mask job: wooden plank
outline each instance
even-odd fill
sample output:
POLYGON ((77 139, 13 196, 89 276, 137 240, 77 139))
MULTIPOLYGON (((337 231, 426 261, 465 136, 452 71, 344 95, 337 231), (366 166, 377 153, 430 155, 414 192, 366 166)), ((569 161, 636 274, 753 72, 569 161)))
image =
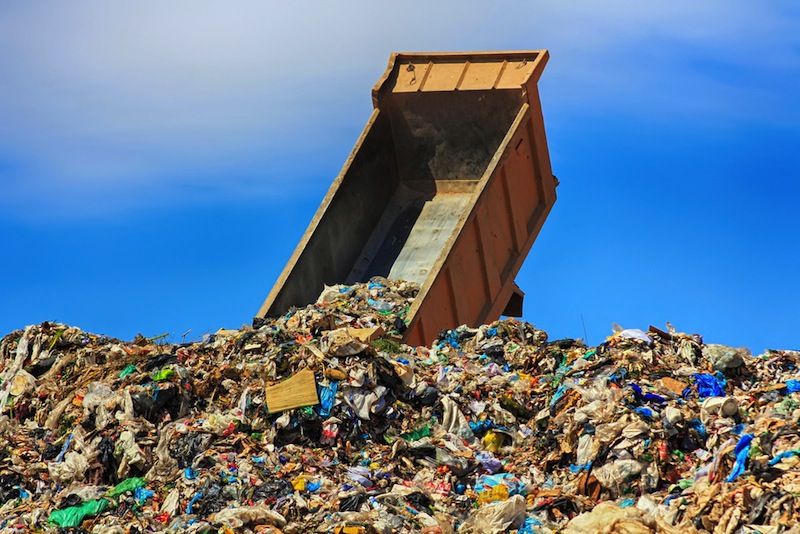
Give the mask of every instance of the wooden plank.
POLYGON ((293 376, 275 385, 265 388, 265 398, 269 412, 274 413, 300 407, 309 406, 319 404, 316 383, 313 371, 309 369, 304 369, 293 376))

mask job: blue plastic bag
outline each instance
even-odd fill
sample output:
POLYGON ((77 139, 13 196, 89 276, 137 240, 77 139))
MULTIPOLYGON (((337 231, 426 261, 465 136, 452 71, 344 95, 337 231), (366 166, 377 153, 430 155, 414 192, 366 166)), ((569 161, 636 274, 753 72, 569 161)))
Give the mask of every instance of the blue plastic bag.
POLYGON ((201 491, 197 491, 192 497, 187 504, 185 511, 186 514, 193 514, 193 507, 202 497, 203 493, 201 491))
POLYGON ((725 379, 718 373, 715 375, 704 373, 698 373, 693 375, 697 388, 698 396, 701 398, 716 396, 724 396, 726 383, 725 379))
POLYGON ((583 471, 588 471, 592 466, 592 462, 588 462, 584 464, 570 464, 569 469, 571 473, 575 474, 579 473, 583 471))
POLYGON ((147 489, 142 487, 138 487, 134 492, 134 497, 137 503, 142 503, 153 497, 155 493, 153 490, 147 489))
POLYGON ((800 392, 800 380, 796 379, 789 379, 791 380, 787 380, 785 386, 788 393, 799 392, 800 392))
POLYGON ((658 404, 662 404, 668 402, 665 398, 659 395, 651 393, 643 393, 643 392, 640 386, 634 383, 628 383, 629 387, 633 390, 635 399, 639 402, 653 402, 658 404))
POLYGON ((543 524, 540 520, 535 517, 531 516, 527 516, 523 524, 518 531, 518 534, 536 534, 536 527, 542 526, 543 524))
POLYGON ((380 312, 387 312, 392 310, 393 306, 390 302, 376 299, 368 298, 367 301, 370 306, 374 309, 380 312))
POLYGON ((476 434, 481 434, 495 427, 493 421, 489 419, 482 419, 484 420, 473 421, 469 421, 469 425, 471 430, 476 434))
POLYGON ((554 393, 549 405, 551 408, 554 407, 565 394, 567 389, 564 385, 560 385, 554 393))
POLYGON ((746 434, 741 437, 734 450, 736 458, 734 465, 726 481, 728 482, 732 482, 742 474, 745 470, 747 459, 750 451, 752 439, 755 437, 751 434, 746 434))
POLYGON ((459 337, 458 333, 454 330, 449 330, 444 338, 444 342, 450 345, 453 348, 458 349, 462 348, 459 342, 459 337))
POLYGON ((625 378, 626 378, 628 374, 627 369, 623 367, 623 368, 618 369, 611 374, 608 378, 609 382, 613 383, 618 384, 625 378))
POLYGON ((511 496, 518 494, 525 494, 526 490, 524 483, 514 475, 510 473, 500 473, 492 475, 481 475, 476 482, 474 490, 479 493, 495 487, 502 484, 508 488, 508 494, 511 496))
POLYGON ((688 424, 689 428, 694 429, 698 434, 701 439, 705 439, 709 436, 706 428, 699 418, 694 418, 690 420, 689 419, 688 424))
POLYGON ((335 397, 338 389, 339 381, 333 381, 327 386, 322 386, 318 385, 318 394, 320 403, 317 407, 318 414, 322 417, 329 417, 335 401, 335 397))
POLYGON ((769 462, 770 467, 775 465, 785 458, 800 455, 800 449, 792 449, 794 450, 789 450, 781 452, 774 456, 769 462))

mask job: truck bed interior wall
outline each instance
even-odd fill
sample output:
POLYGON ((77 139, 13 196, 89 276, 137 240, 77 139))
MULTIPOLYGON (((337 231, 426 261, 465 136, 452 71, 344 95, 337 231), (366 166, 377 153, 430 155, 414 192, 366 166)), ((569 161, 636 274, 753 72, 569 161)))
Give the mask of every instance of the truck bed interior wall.
POLYGON ((387 97, 399 176, 402 181, 430 180, 477 180, 482 176, 522 104, 518 91, 489 90, 485 91, 399 93, 387 97))
POLYGON ((339 187, 285 282, 269 311, 271 315, 283 313, 292 306, 301 306, 315 301, 325 285, 340 283, 347 277, 390 199, 396 184, 396 166, 388 114, 379 112, 347 170, 339 187))
POLYGON ((521 105, 517 91, 486 91, 410 93, 390 95, 344 174, 340 185, 271 308, 272 314, 315 301, 325 284, 364 281, 376 275, 402 277, 422 283, 432 268, 444 243, 451 235, 469 200, 473 188, 486 169, 521 105))
POLYGON ((382 217, 345 282, 350 283, 367 280, 373 276, 382 276, 424 283, 446 242, 452 235, 460 218, 468 207, 475 187, 511 124, 521 104, 518 91, 488 91, 407 93, 388 96, 381 104, 390 114, 393 143, 399 183, 382 217))

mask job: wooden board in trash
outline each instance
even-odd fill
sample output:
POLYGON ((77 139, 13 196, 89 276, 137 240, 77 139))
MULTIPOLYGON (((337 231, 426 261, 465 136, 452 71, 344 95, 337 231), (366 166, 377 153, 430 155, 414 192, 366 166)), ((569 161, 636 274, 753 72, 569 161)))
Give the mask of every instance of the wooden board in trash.
POLYGON ((314 374, 311 370, 306 369, 299 372, 293 376, 275 385, 265 388, 265 397, 268 409, 270 413, 274 413, 286 410, 291 409, 319 404, 319 402, 314 374))

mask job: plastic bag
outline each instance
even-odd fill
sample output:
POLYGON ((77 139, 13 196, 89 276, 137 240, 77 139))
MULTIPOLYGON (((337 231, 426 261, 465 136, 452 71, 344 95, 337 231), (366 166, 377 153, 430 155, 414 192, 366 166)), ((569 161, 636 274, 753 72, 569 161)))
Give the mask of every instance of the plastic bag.
POLYGON ((461 411, 455 401, 451 397, 442 396, 441 401, 444 409, 444 413, 442 419, 442 425, 446 431, 465 439, 472 439, 474 436, 467 419, 461 411))
POLYGON ((495 473, 499 471, 503 468, 502 462, 498 459, 490 452, 480 452, 475 455, 476 460, 480 463, 482 468, 486 471, 491 474, 495 473))
POLYGON ((707 359, 712 364, 712 368, 716 371, 722 371, 739 367, 744 365, 744 355, 750 356, 750 352, 745 349, 739 349, 718 344, 706 344, 702 350, 703 357, 707 359))
POLYGON ((48 464, 48 470, 50 475, 53 479, 65 484, 74 480, 81 480, 84 476, 89 467, 88 459, 83 455, 76 452, 70 451, 65 454, 63 462, 53 462, 48 464))
POLYGON ((367 495, 360 493, 356 493, 354 494, 340 499, 339 506, 339 511, 357 511, 361 506, 367 499, 367 495))
POLYGON ((736 459, 733 467, 726 481, 728 482, 732 482, 744 472, 752 441, 754 437, 752 434, 745 434, 740 439, 735 447, 734 452, 736 459))
POLYGON ((145 479, 140 477, 132 477, 123 481, 118 484, 107 493, 108 496, 113 498, 128 492, 133 492, 139 488, 143 488, 146 484, 145 479))
POLYGON ((702 398, 712 396, 725 396, 725 391, 726 381, 720 376, 703 373, 698 373, 693 375, 697 388, 698 396, 702 398))
POLYGON ((652 340, 645 332, 639 329, 625 329, 618 332, 618 335, 623 338, 630 339, 635 339, 651 344, 652 340))
POLYGON ((10 385, 9 392, 12 396, 20 396, 34 389, 36 384, 36 378, 25 370, 19 370, 12 380, 10 385))
POLYGON ((500 432, 493 430, 489 430, 482 439, 482 444, 485 450, 491 452, 498 452, 503 445, 506 439, 506 435, 500 432))
POLYGON ((105 499, 96 499, 98 500, 87 501, 80 505, 53 511, 48 518, 48 522, 53 523, 63 528, 78 527, 87 516, 93 516, 103 512, 108 508, 109 501, 105 499))
POLYGON ((520 495, 516 495, 504 501, 485 504, 464 521, 458 531, 461 534, 501 534, 524 524, 526 505, 525 499, 520 495))
POLYGON ((601 533, 650 534, 657 531, 657 527, 655 519, 641 510, 631 507, 622 508, 611 502, 602 502, 594 507, 591 511, 578 515, 571 520, 563 532, 567 534, 582 534, 590 532, 601 533))
POLYGON ((318 384, 318 395, 320 403, 316 408, 318 414, 322 417, 329 417, 331 413, 331 410, 334 406, 336 394, 338 390, 339 382, 337 381, 331 381, 329 385, 325 386, 318 384))
POLYGON ((786 381, 785 386, 788 393, 799 392, 800 392, 800 380, 796 379, 791 379, 786 381))
POLYGON ((479 493, 500 486, 504 486, 507 492, 507 496, 520 494, 524 495, 526 492, 525 484, 516 476, 510 473, 500 473, 492 475, 481 475, 477 480, 475 487, 475 491, 479 493))
POLYGON ((213 515, 212 520, 223 525, 239 529, 247 525, 273 525, 280 528, 286 525, 286 519, 279 513, 271 510, 265 506, 240 506, 236 508, 231 508, 220 511, 213 515))

